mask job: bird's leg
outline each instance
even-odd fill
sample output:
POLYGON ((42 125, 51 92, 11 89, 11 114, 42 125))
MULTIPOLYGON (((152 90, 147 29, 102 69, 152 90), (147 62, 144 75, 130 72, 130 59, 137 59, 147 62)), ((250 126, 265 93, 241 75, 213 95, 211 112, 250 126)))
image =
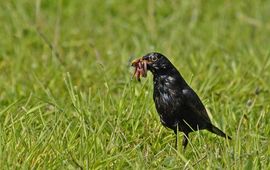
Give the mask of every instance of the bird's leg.
POLYGON ((178 150, 178 135, 176 134, 175 147, 176 150, 178 150))
POLYGON ((183 150, 185 150, 188 143, 188 133, 184 133, 184 134, 182 142, 183 150))
POLYGON ((175 130, 174 131, 176 137, 175 142, 175 149, 178 150, 178 129, 177 129, 175 130))

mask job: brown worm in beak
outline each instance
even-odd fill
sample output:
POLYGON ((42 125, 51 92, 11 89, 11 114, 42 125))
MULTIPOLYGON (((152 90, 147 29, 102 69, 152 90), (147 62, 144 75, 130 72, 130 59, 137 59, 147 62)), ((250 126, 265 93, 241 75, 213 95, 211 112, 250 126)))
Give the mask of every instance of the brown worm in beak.
POLYGON ((134 75, 139 82, 140 80, 141 75, 142 77, 146 77, 147 75, 147 63, 146 61, 141 59, 138 59, 132 62, 132 66, 136 67, 135 68, 135 70, 133 76, 134 78, 134 75))

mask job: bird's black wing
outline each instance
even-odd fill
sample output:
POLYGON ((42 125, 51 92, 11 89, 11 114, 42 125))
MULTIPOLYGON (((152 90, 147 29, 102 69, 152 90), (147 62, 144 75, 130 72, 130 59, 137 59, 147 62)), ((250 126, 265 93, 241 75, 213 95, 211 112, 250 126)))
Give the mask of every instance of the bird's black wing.
POLYGON ((197 94, 190 88, 186 88, 182 90, 184 104, 192 110, 193 112, 198 114, 198 116, 199 116, 205 119, 205 120, 210 122, 210 119, 204 106, 197 94))

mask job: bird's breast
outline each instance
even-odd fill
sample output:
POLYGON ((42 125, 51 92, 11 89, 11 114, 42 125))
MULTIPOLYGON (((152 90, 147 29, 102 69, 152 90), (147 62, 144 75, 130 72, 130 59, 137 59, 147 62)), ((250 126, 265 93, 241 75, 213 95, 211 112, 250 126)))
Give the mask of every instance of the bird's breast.
POLYGON ((174 75, 168 74, 170 75, 154 75, 154 91, 153 96, 157 112, 158 112, 160 116, 161 122, 164 126, 174 129, 181 119, 182 94, 181 85, 181 81, 179 81, 179 77, 176 76, 178 75, 174 75))
POLYGON ((168 77, 162 79, 162 77, 160 78, 155 80, 154 83, 154 92, 153 96, 156 107, 157 110, 160 115, 170 115, 174 114, 176 107, 179 103, 180 100, 179 95, 179 90, 177 90, 177 87, 170 79, 172 80, 172 78, 168 77))
POLYGON ((157 90, 158 92, 154 94, 154 100, 157 112, 159 113, 161 123, 165 126, 174 130, 179 120, 176 118, 178 117, 177 110, 177 102, 174 101, 174 99, 173 95, 170 91, 165 89, 160 90, 162 89, 157 90))

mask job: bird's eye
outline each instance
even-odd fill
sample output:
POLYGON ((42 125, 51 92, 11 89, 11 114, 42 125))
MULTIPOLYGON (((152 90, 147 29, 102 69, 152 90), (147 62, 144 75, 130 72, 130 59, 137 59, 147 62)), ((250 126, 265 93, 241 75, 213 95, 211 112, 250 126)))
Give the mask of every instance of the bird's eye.
POLYGON ((151 60, 154 61, 156 61, 158 59, 157 56, 151 56, 151 60))

